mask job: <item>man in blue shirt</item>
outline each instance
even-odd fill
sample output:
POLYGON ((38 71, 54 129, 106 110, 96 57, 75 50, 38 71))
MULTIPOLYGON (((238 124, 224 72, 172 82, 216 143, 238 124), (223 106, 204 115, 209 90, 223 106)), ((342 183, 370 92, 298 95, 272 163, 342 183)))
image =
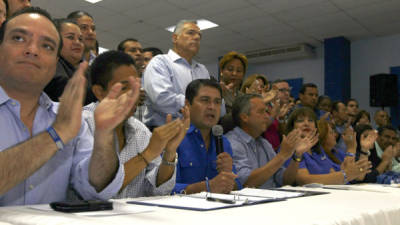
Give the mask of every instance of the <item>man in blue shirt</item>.
POLYGON ((58 55, 62 47, 61 38, 49 14, 40 8, 27 8, 16 13, 7 20, 0 29, 0 186, 0 205, 14 205, 37 204, 65 200, 68 186, 73 186, 84 199, 108 199, 118 192, 122 184, 124 176, 123 168, 113 147, 113 130, 128 114, 138 97, 139 82, 132 79, 128 80, 132 90, 120 95, 121 84, 116 84, 107 96, 99 105, 95 113, 96 130, 93 139, 81 117, 82 105, 85 94, 85 79, 84 72, 88 63, 81 64, 77 71, 67 84, 59 104, 52 102, 43 90, 46 85, 52 78, 55 72, 58 55))
POLYGON ((267 129, 269 117, 266 111, 266 106, 261 96, 254 94, 247 94, 238 97, 233 104, 232 115, 236 127, 226 135, 232 146, 234 164, 238 171, 238 177, 243 186, 249 187, 266 188, 278 187, 284 185, 292 185, 295 181, 297 172, 303 153, 317 141, 317 136, 312 140, 307 138, 301 139, 299 130, 295 129, 286 136, 284 136, 281 144, 279 153, 276 154, 270 143, 260 135, 267 129), (285 170, 283 165, 292 156, 293 159, 285 170))
POLYGON ((179 117, 179 110, 185 105, 185 91, 188 84, 195 79, 210 79, 210 76, 205 66, 195 61, 193 58, 198 52, 200 47, 201 32, 195 21, 183 20, 177 24, 172 36, 173 48, 166 54, 158 55, 152 59, 146 68, 144 74, 144 88, 148 97, 148 110, 145 114, 144 123, 149 127, 154 127, 163 125, 167 114, 171 114, 175 118, 179 117))
POLYGON ((212 127, 217 124, 220 117, 221 104, 222 100, 222 90, 217 82, 206 79, 199 79, 191 82, 186 89, 186 105, 189 107, 191 124, 184 139, 177 149, 178 157, 176 180, 176 184, 173 192, 178 193, 195 193, 205 191, 217 193, 228 193, 235 188, 240 189, 241 185, 235 178, 238 176, 234 174, 236 171, 232 164, 232 150, 229 141, 223 136, 223 142, 224 152, 217 156, 216 151, 215 137, 211 133, 212 127))

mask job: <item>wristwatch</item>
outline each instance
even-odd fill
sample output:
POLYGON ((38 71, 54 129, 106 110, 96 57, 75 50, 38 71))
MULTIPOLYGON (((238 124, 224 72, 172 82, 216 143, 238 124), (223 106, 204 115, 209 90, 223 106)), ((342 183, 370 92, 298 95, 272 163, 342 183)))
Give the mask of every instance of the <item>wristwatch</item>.
POLYGON ((302 155, 300 156, 296 156, 298 155, 294 154, 293 153, 292 158, 295 162, 301 162, 303 160, 303 156, 302 155))
POLYGON ((362 154, 368 156, 370 155, 370 151, 365 152, 361 150, 360 149, 360 154, 362 154))
POLYGON ((169 166, 176 166, 178 159, 178 155, 176 152, 175 159, 173 162, 167 161, 169 160, 164 159, 164 157, 162 157, 162 164, 169 166))

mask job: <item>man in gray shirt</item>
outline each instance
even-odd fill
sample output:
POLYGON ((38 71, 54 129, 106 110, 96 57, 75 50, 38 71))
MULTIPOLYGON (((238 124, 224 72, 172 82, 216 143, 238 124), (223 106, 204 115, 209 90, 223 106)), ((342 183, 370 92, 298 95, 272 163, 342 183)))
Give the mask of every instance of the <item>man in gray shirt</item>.
POLYGON ((308 137, 301 138, 299 130, 295 129, 286 136, 284 134, 279 153, 276 154, 269 142, 260 135, 267 129, 268 114, 266 112, 266 107, 261 96, 253 94, 247 94, 237 98, 233 104, 232 115, 236 127, 226 135, 231 144, 233 152, 233 161, 238 173, 238 178, 244 187, 270 188, 285 185, 289 185, 294 184, 299 163, 302 159, 302 154, 318 140, 316 135, 308 137), (291 156, 292 159, 286 169, 282 166, 291 156))

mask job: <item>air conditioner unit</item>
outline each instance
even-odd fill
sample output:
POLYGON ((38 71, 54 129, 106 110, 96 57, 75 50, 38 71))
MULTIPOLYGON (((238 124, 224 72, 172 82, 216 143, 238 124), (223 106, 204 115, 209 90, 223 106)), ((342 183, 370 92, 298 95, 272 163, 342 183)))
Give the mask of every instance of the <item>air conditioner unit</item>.
POLYGON ((297 44, 295 45, 290 45, 286 46, 255 50, 246 52, 245 53, 250 63, 270 62, 288 60, 307 58, 315 57, 315 48, 308 44, 297 44))

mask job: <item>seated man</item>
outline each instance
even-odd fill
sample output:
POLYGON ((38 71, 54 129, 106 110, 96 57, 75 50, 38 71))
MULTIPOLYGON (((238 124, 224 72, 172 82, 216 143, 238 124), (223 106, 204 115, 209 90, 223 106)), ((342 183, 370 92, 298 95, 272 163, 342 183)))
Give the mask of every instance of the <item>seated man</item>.
MULTIPOLYGON (((184 109, 186 118, 182 121, 178 119, 174 121, 153 130, 153 136, 144 124, 132 116, 135 110, 133 106, 130 114, 115 128, 113 132, 117 138, 115 148, 119 155, 120 161, 124 163, 125 173, 125 177, 123 187, 116 197, 121 198, 169 194, 175 185, 175 165, 176 149, 185 135, 186 131, 183 122, 185 122, 188 129, 190 123, 190 119, 188 114, 188 109, 184 109), (165 148, 162 160, 160 155, 165 148)), ((101 101, 111 90, 111 88, 114 84, 121 83, 123 92, 129 91, 129 79, 133 77, 139 79, 135 67, 135 63, 131 56, 120 51, 110 51, 102 54, 96 58, 91 66, 91 79, 93 83, 92 89, 97 99, 101 101)), ((84 117, 89 126, 89 130, 94 134, 95 126, 94 115, 93 113, 99 103, 95 102, 84 107, 84 117)))
POLYGON ((127 115, 137 99, 139 94, 137 90, 140 85, 131 78, 128 85, 133 89, 117 97, 120 90, 120 84, 115 85, 112 92, 99 104, 95 113, 96 130, 94 139, 90 134, 87 126, 81 119, 85 87, 85 81, 84 72, 88 63, 82 63, 65 88, 60 104, 52 102, 43 90, 46 85, 52 78, 55 72, 58 56, 62 47, 60 36, 49 14, 40 8, 27 8, 16 13, 7 20, 0 29, 0 109, 0 127, 1 131, 0 140, 0 206, 9 205, 42 204, 66 199, 67 189, 70 184, 84 199, 108 199, 117 193, 123 182, 123 165, 119 162, 117 154, 113 149, 113 135, 112 131, 127 115))
POLYGON ((186 97, 185 103, 189 108, 191 125, 186 134, 185 138, 179 146, 177 150, 179 157, 177 167, 176 184, 173 193, 195 193, 205 191, 217 193, 228 193, 235 188, 235 180, 237 189, 241 189, 241 185, 235 178, 238 176, 232 173, 236 171, 232 164, 232 150, 230 144, 226 138, 222 137, 224 151, 217 156, 215 138, 211 132, 212 127, 217 124, 220 117, 221 104, 222 100, 222 90, 218 83, 214 81, 206 79, 200 79, 190 82, 185 91, 186 97))
POLYGON ((293 130, 287 137, 283 136, 283 140, 280 148, 280 152, 276 154, 270 143, 260 135, 266 130, 269 117, 266 111, 266 106, 263 101, 262 97, 256 94, 247 94, 238 97, 233 104, 232 115, 236 127, 226 135, 232 146, 234 164, 238 171, 238 178, 243 185, 247 187, 268 188, 278 187, 284 185, 290 185, 294 183, 296 178, 297 170, 303 154, 308 148, 302 147, 298 144, 302 141, 298 130, 293 130), (294 155, 287 169, 283 167, 285 161, 294 155))

